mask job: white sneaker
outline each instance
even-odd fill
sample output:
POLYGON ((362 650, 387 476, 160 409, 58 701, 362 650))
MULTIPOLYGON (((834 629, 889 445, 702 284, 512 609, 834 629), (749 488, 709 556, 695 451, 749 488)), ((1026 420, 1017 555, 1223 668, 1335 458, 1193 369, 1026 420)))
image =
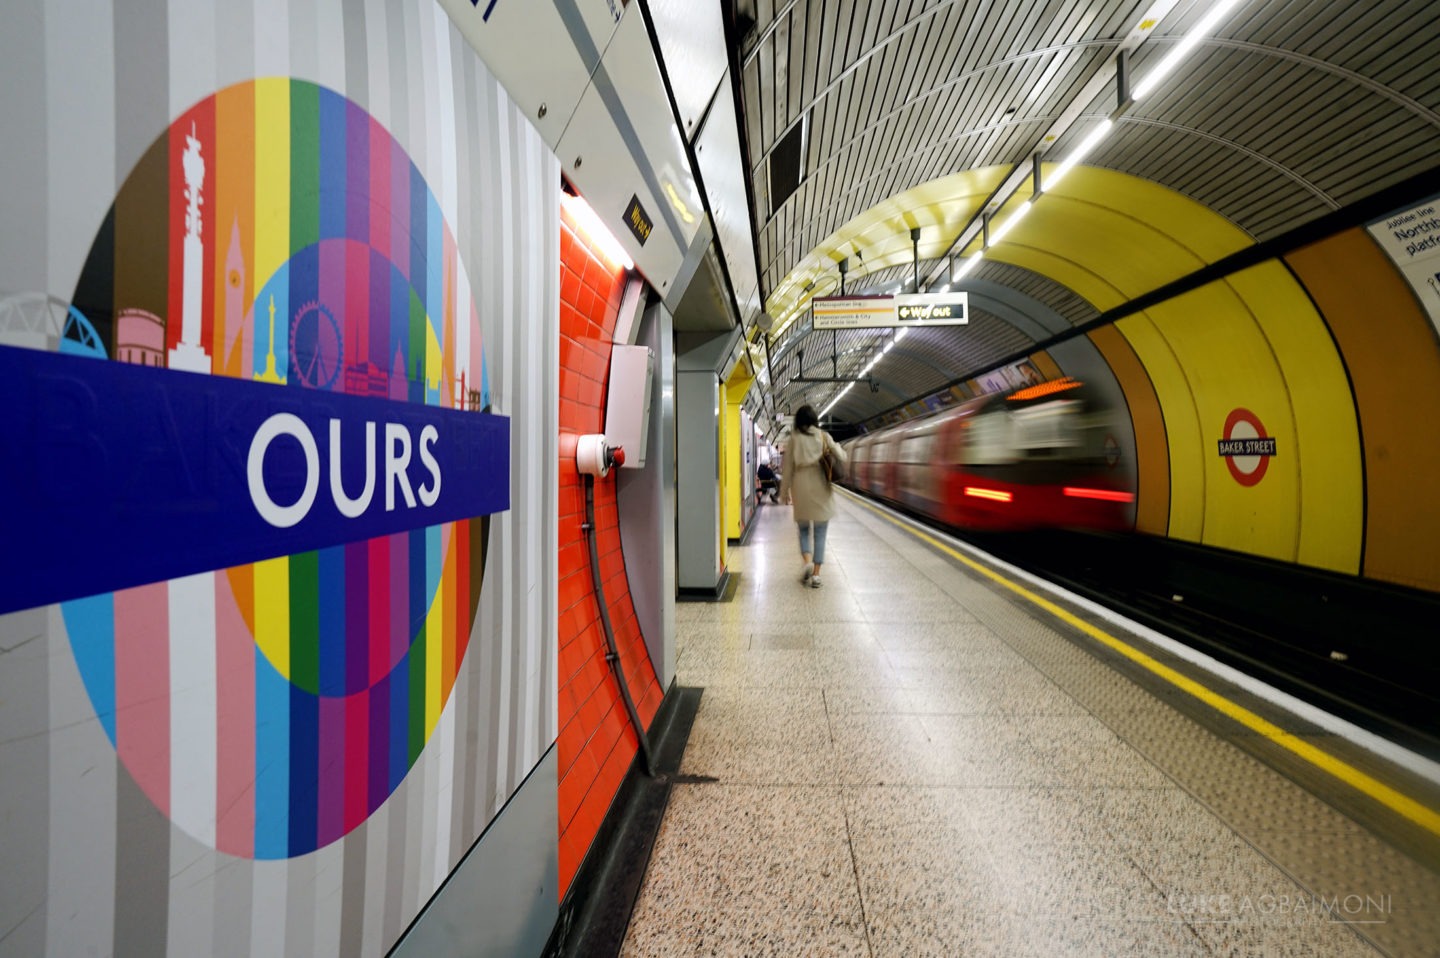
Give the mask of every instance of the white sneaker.
POLYGON ((803 567, 801 580, 803 584, 810 584, 814 573, 813 564, 806 562, 803 567))
POLYGON ((818 589, 822 587, 822 582, 820 576, 814 575, 809 580, 809 585, 811 588, 818 589))

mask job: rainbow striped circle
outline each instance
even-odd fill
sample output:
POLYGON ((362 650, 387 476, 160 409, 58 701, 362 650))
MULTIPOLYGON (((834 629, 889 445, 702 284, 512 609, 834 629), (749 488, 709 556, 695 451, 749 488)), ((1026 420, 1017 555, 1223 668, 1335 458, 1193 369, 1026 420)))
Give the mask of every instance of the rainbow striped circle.
MULTIPOLYGON (((403 781, 437 727, 470 641, 481 585, 489 518, 481 516, 61 603, 63 617, 86 692, 127 773, 173 824, 218 851, 264 860, 300 856, 337 840, 367 820, 403 781)), ((257 80, 224 89, 178 117, 128 176, 93 246, 74 299, 110 359, 201 370, 216 375, 459 409, 483 409, 490 402, 478 318, 453 235, 424 177, 395 139, 354 102, 312 83, 282 78, 257 80)))

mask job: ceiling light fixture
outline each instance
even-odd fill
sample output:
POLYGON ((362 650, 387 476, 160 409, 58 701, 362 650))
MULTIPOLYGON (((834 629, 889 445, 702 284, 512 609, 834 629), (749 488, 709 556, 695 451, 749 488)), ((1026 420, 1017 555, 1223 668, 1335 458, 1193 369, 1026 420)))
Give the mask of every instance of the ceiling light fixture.
POLYGON ((634 268, 634 263, 623 247, 587 202, 583 198, 566 193, 561 193, 562 206, 568 211, 587 238, 591 240, 611 263, 622 266, 628 270, 634 268))
POLYGON ((983 255, 983 250, 966 259, 955 274, 954 279, 957 282, 979 265, 983 255))
POLYGON ((990 235, 990 245, 997 243, 1022 220, 1032 207, 1033 200, 1027 200, 996 230, 990 235))
POLYGON ((1086 157, 1103 139, 1113 127, 1113 121, 1107 117, 1101 121, 1097 127, 1091 131, 1078 147, 1067 155, 1052 172, 1044 185, 1047 191, 1052 190, 1069 171, 1086 157))
POLYGON ((1226 15, 1238 4, 1240 0, 1220 0, 1160 62, 1132 91, 1131 97, 1136 103, 1153 91, 1162 79, 1170 73, 1214 28, 1222 18, 1226 15))

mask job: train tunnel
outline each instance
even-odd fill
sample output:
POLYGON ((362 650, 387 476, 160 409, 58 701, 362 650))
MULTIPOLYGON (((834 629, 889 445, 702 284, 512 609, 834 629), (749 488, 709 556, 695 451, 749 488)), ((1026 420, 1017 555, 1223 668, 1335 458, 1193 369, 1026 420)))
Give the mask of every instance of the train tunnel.
POLYGON ((0 955, 1433 954, 1440 939, 1440 704, 1430 647, 1440 606, 1440 445, 1430 418, 1440 406, 1440 8, 1406 0, 1361 5, 1302 0, 867 3, 860 0, 269 0, 83 4, 18 0, 0 16, 0 868, 0 955), (786 464, 802 406, 847 450, 824 573, 797 549, 786 464), (756 493, 761 465, 786 477, 774 501, 756 493))

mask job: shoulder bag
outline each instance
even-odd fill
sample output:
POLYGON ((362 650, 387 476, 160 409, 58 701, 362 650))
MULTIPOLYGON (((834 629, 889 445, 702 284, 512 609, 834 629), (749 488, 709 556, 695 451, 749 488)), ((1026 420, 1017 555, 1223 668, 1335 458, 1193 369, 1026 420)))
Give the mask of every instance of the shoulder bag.
POLYGON ((828 435, 822 432, 822 443, 824 447, 819 463, 823 475, 828 483, 843 480, 845 476, 843 460, 834 452, 833 441, 828 435))

